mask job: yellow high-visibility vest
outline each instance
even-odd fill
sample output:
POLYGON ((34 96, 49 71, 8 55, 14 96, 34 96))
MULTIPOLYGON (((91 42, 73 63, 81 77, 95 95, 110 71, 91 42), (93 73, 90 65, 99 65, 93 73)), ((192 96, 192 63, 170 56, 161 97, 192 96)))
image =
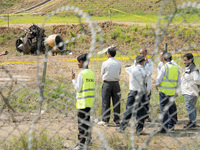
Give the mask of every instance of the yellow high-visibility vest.
POLYGON ((177 86, 179 73, 178 68, 178 67, 172 64, 167 64, 163 65, 165 66, 165 74, 162 81, 159 86, 159 91, 165 94, 166 95, 170 96, 175 95, 176 90, 177 86))
POLYGON ((85 69, 81 72, 83 80, 81 91, 77 92, 76 99, 77 99, 76 106, 77 109, 83 109, 87 107, 92 107, 94 106, 95 92, 95 76, 94 72, 90 69, 85 69))

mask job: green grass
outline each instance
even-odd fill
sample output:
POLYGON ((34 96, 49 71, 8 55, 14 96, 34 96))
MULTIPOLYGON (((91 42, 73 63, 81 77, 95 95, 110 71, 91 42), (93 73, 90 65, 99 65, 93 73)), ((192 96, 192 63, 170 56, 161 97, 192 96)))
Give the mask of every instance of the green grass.
POLYGON ((1 34, 0 37, 0 44, 2 44, 6 41, 11 40, 14 36, 14 34, 12 33, 8 33, 4 34, 1 34))
MULTIPOLYGON (((156 23, 158 19, 158 16, 156 15, 149 14, 139 15, 131 13, 117 13, 119 14, 115 14, 111 15, 111 19, 110 20, 110 16, 93 16, 92 18, 97 21, 108 21, 125 22, 144 23, 156 23)), ((9 23, 12 24, 24 24, 39 23, 43 23, 46 18, 46 16, 34 15, 10 15, 9 18, 9 23)), ((79 23, 79 21, 77 17, 72 15, 59 15, 55 16, 51 16, 46 22, 47 23, 79 23)), ((200 21, 198 14, 191 14, 193 15, 186 14, 186 15, 178 17, 176 17, 173 19, 173 23, 179 23, 183 21, 183 19, 185 19, 184 23, 191 23, 194 21, 196 22, 194 23, 199 23, 200 21)), ((7 16, 4 16, 4 20, 0 20, 0 25, 5 25, 8 23, 7 18, 7 16)), ((167 22, 167 20, 165 19, 160 20, 163 22, 167 22)), ((84 19, 83 22, 85 22, 84 19)))
POLYGON ((6 3, 0 2, 0 6, 5 8, 5 9, 10 7, 14 5, 14 3, 6 3))
MULTIPOLYGON (((53 112, 66 111, 64 110, 70 111, 74 106, 75 108, 75 102, 74 104, 73 99, 75 99, 75 91, 72 86, 73 85, 70 86, 66 84, 62 81, 59 81, 60 77, 59 76, 57 80, 60 82, 56 82, 47 76, 46 79, 44 91, 44 96, 42 109, 48 109, 48 111, 55 111, 53 112)), ((17 88, 14 88, 9 98, 9 102, 14 109, 18 112, 30 112, 34 111, 38 109, 40 96, 39 92, 33 87, 25 88, 27 87, 21 88, 15 87, 17 88)))
MULTIPOLYGON (((40 16, 36 15, 30 16, 32 15, 22 16, 16 15, 14 16, 10 16, 10 19, 9 24, 24 24, 43 23, 46 18, 46 16, 40 16)), ((49 17, 51 18, 45 22, 48 23, 73 23, 71 22, 75 23, 78 23, 78 19, 72 16, 70 17, 64 18, 55 16, 51 16, 53 17, 49 17)), ((6 21, 2 21, 1 19, 0 25, 6 25, 8 23, 6 19, 6 21)))
POLYGON ((125 150, 126 149, 127 150, 131 150, 132 149, 131 144, 131 140, 129 139, 125 140, 121 138, 121 136, 113 134, 113 135, 108 138, 108 143, 110 147, 116 150, 125 150))
MULTIPOLYGON (((124 22, 130 22, 147 23, 155 23, 157 20, 157 16, 155 15, 143 15, 125 14, 117 14, 111 16, 111 21, 124 22)), ((22 24, 39 23, 43 23, 44 19, 46 19, 46 16, 34 15, 22 15, 24 16, 18 15, 10 15, 9 18, 10 19, 9 22, 11 24, 22 24)), ((73 16, 52 16, 45 22, 48 23, 79 23, 79 21, 77 17, 73 16)), ((96 16, 91 17, 97 21, 110 21, 110 16, 104 16, 100 17, 96 16)), ((5 25, 8 23, 7 18, 7 16, 4 16, 4 21, 2 20, 0 21, 0 25, 5 25)))
POLYGON ((63 140, 59 135, 53 136, 49 133, 46 131, 42 131, 39 133, 33 132, 31 137, 31 141, 29 141, 30 136, 28 133, 21 134, 20 137, 16 137, 10 140, 8 141, 10 142, 0 141, 0 142, 4 144, 1 146, 5 148, 3 149, 13 149, 18 150, 25 149, 29 149, 29 142, 33 145, 32 146, 31 150, 44 149, 60 149, 62 148, 62 144, 61 144, 63 140))
POLYGON ((93 18, 98 21, 105 21, 105 20, 109 21, 112 20, 110 21, 123 22, 128 22, 143 23, 156 23, 157 21, 157 15, 150 15, 146 14, 144 15, 140 15, 129 13, 121 13, 119 14, 115 14, 111 15, 111 19, 110 20, 110 16, 106 16, 98 17, 94 16, 93 18))
MULTIPOLYGON (((160 8, 161 2, 157 3, 157 1, 151 0, 150 1, 144 0, 139 0, 133 1, 129 0, 125 1, 103 1, 105 0, 99 1, 93 1, 87 0, 83 2, 71 1, 68 0, 59 4, 59 0, 58 1, 58 5, 49 7, 44 5, 44 10, 40 12, 50 12, 54 10, 63 6, 74 6, 78 7, 83 10, 89 14, 97 21, 111 21, 124 22, 147 23, 156 23, 158 19, 158 13, 160 8), (112 12, 109 15, 108 11, 112 12), (90 9, 94 7, 96 9, 90 9)), ((179 23, 183 21, 192 23, 195 19, 198 24, 200 22, 198 14, 200 10, 192 8, 186 8, 184 9, 182 8, 178 10, 175 19, 174 17, 173 23, 179 23), (181 17, 179 15, 182 13, 181 17)), ((41 15, 37 15, 28 11, 28 14, 20 15, 14 15, 10 16, 10 23, 13 24, 42 23, 45 18, 45 13, 41 15)), ((78 19, 74 17, 76 14, 70 11, 66 12, 61 12, 55 16, 51 17, 46 23, 78 23, 78 19)), ((174 10, 174 5, 172 1, 167 1, 164 6, 161 14, 166 16, 167 18, 174 10)), ((6 1, 5 5, 11 4, 21 5, 16 2, 12 1, 6 1)), ((182 2, 186 2, 184 0, 176 1, 177 5, 182 4, 182 2)), ((1 21, 0 24, 1 25, 7 24, 7 21, 1 21)), ((190 2, 198 2, 198 0, 194 0, 190 2)), ((166 19, 162 19, 163 22, 167 21, 166 19)), ((26 5, 30 5, 27 2, 26 5)))
POLYGON ((13 108, 17 111, 22 112, 26 112, 31 110, 35 110, 37 109, 37 105, 38 101, 37 100, 39 96, 39 94, 35 91, 33 90, 35 89, 28 88, 30 89, 24 88, 21 88, 17 89, 13 89, 13 91, 10 96, 10 100, 9 102, 13 108))
MULTIPOLYGON (((45 81, 46 85, 44 89, 44 95, 45 99, 44 103, 47 105, 44 105, 48 108, 50 108, 55 111, 55 110, 59 111, 63 111, 67 110, 68 111, 75 107, 75 102, 74 104, 73 99, 75 99, 75 91, 71 84, 70 86, 62 81, 59 82, 55 82, 54 80, 50 79, 49 80, 47 76, 46 83, 45 81), (53 90, 52 88, 53 86, 53 90)), ((59 81, 59 78, 62 78, 60 77, 56 77, 58 78, 57 80, 59 81)))

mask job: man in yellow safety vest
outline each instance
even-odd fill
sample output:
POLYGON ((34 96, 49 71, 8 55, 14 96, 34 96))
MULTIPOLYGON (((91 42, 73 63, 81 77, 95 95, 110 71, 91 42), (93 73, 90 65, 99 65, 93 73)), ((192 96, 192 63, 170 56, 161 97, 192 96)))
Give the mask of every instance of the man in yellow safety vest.
POLYGON ((180 75, 178 70, 179 68, 173 64, 171 63, 172 57, 171 53, 163 52, 162 56, 163 58, 164 65, 163 65, 158 73, 158 75, 155 83, 157 91, 159 89, 160 109, 162 117, 162 123, 161 128, 159 131, 159 133, 165 133, 168 131, 174 130, 174 126, 175 126, 177 120, 175 119, 174 115, 176 115, 176 110, 175 98, 177 95, 177 90, 180 90, 180 88, 179 88, 181 80, 180 79, 180 75))
POLYGON ((88 68, 89 58, 88 59, 88 54, 82 54, 84 55, 80 55, 77 59, 79 68, 82 68, 82 70, 78 75, 77 80, 75 80, 75 75, 72 71, 72 81, 73 85, 77 92, 76 97, 77 101, 76 102, 76 109, 78 109, 78 125, 79 135, 78 133, 79 144, 74 148, 71 150, 78 150, 85 149, 88 144, 89 142, 90 144, 91 136, 91 130, 90 113, 91 107, 95 106, 94 105, 95 93, 95 74, 92 70, 88 68))

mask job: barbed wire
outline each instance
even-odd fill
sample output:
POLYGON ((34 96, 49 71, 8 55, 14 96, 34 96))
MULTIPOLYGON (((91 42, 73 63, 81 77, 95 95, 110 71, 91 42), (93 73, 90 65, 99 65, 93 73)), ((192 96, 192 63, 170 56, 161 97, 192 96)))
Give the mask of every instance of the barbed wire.
MULTIPOLYGON (((73 6, 68 6, 57 9, 47 16, 42 26, 44 28, 47 20, 58 13, 65 11, 72 11, 80 17, 79 24, 82 32, 76 36, 59 43, 53 47, 46 47, 46 53, 45 57, 37 56, 36 75, 37 79, 29 84, 25 82, 20 83, 14 78, 14 74, 19 72, 13 72, 12 68, 1 66, 2 78, 8 77, 11 80, 1 83, 0 92, 2 102, 0 114, 0 127, 1 132, 0 141, 0 147, 3 149, 70 149, 76 145, 77 137, 77 118, 75 106, 75 97, 76 93, 71 82, 71 68, 77 67, 74 62, 68 63, 55 62, 50 64, 47 60, 51 59, 50 54, 59 47, 67 44, 71 41, 75 41, 81 37, 86 36, 90 36, 91 40, 89 49, 80 51, 82 53, 89 53, 88 60, 90 66, 96 75, 96 84, 95 107, 91 110, 92 122, 87 124, 92 126, 92 139, 93 145, 86 148, 91 149, 156 149, 160 148, 165 149, 198 149, 199 145, 199 126, 191 130, 182 129, 183 124, 187 121, 184 105, 184 100, 181 95, 169 102, 164 109, 164 113, 160 114, 160 107, 158 93, 153 86, 152 90, 150 112, 151 122, 145 122, 144 134, 138 135, 134 132, 137 122, 135 114, 138 112, 138 100, 132 109, 133 117, 124 133, 116 133, 115 130, 117 128, 111 121, 107 127, 97 125, 97 123, 102 117, 100 113, 101 109, 101 77, 100 72, 102 61, 89 61, 90 58, 94 58, 103 57, 103 54, 98 55, 96 50, 101 51, 104 47, 102 30, 97 23, 89 15, 78 8, 73 6), (164 114, 174 101, 176 101, 179 120, 174 131, 170 131, 162 135, 156 133, 161 126, 161 120, 164 114), (100 34, 100 44, 97 46, 97 34, 100 34), (84 28, 83 22, 88 23, 88 29, 84 28), (44 63, 39 62, 42 59, 44 63), (54 75, 50 74, 54 71, 54 75)), ((194 10, 200 7, 199 3, 186 2, 176 6, 176 0, 163 0, 159 12, 157 26, 151 31, 155 36, 147 40, 138 48, 134 50, 137 51, 144 47, 153 55, 149 58, 154 66, 154 71, 152 75, 153 84, 157 76, 156 68, 159 62, 158 53, 164 49, 164 45, 168 40, 168 51, 174 54, 179 53, 183 54, 191 52, 199 53, 199 30, 195 23, 199 18, 199 12, 194 10), (186 22, 191 16, 192 13, 198 16, 190 23, 186 22), (166 13, 162 11, 165 6, 170 6, 170 13, 166 13), (181 16, 184 18, 176 25, 173 21, 181 16), (192 30, 195 34, 186 33, 192 30), (147 43, 153 40, 154 44, 147 43), (176 43, 178 38, 181 43, 176 43), (179 29, 182 24, 182 30, 179 29)), ((122 53, 125 57, 129 57, 129 60, 121 60, 122 64, 122 69, 120 85, 121 85, 121 112, 120 117, 123 118, 128 91, 128 75, 124 72, 125 65, 134 63, 134 61, 128 53, 124 53, 122 49, 118 49, 117 53, 122 53)), ((181 66, 183 68, 182 57, 172 58, 181 66)), ((195 61, 198 68, 200 64, 198 63, 199 56, 195 56, 195 61)), ((111 111, 111 119, 113 114, 112 109, 116 107, 112 105, 108 111, 111 111)), ((199 108, 199 101, 195 107, 199 108)), ((197 117, 197 125, 199 122, 199 117, 197 117)), ((40 45, 38 45, 38 52, 40 49, 40 45)), ((74 71, 78 73, 79 69, 74 71)), ((196 114, 199 115, 199 109, 196 114)))

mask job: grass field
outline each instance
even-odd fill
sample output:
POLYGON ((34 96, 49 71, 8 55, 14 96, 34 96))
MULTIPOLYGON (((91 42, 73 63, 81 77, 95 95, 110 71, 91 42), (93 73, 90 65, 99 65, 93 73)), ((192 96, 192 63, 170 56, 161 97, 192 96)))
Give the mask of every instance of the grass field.
MULTIPOLYGON (((98 22, 101 21, 108 21, 121 22, 144 23, 149 24, 158 22, 158 15, 154 14, 147 14, 127 13, 119 13, 115 14, 115 13, 110 15, 96 16, 92 16, 92 18, 98 22)), ((47 15, 31 14, 14 15, 10 14, 9 17, 9 24, 24 24, 39 23, 43 23, 47 15)), ((78 23, 79 21, 79 19, 74 13, 70 12, 66 12, 58 15, 52 16, 44 23, 78 23)), ((196 13, 192 13, 190 14, 186 13, 182 15, 180 17, 178 13, 177 16, 175 16, 172 22, 173 23, 183 23, 181 22, 188 23, 192 23, 192 24, 196 23, 200 23, 200 19, 198 14, 196 13)), ((0 25, 4 25, 8 24, 8 15, 1 15, 0 24, 0 25)), ((161 18, 165 18, 165 19, 161 19, 161 22, 165 22, 167 21, 166 18, 164 16, 160 16, 161 18)))
MULTIPOLYGON (((6 83, 1 88, 1 90, 13 108, 20 114, 15 116, 20 120, 16 123, 12 123, 10 110, 1 103, 1 117, 0 121, 1 125, 0 147, 4 149, 28 149, 29 142, 36 146, 31 149, 63 149, 63 142, 70 141, 73 147, 76 143, 77 137, 77 124, 75 106, 75 97, 76 93, 71 82, 70 72, 73 67, 78 75, 78 68, 75 62, 67 63, 58 63, 48 63, 47 74, 43 93, 39 90, 43 85, 40 84, 40 79, 43 67, 41 64, 15 64, 5 65, 7 68, 1 71, 10 75, 26 75, 33 79, 28 82, 19 82, 13 77, 12 86, 6 83), (45 112, 37 124, 35 121, 35 114, 41 107, 45 112), (4 114, 7 118, 2 120, 4 114), (32 137, 29 133, 33 130, 32 137), (19 129, 19 133, 15 132, 19 129)), ((162 35, 160 38, 159 51, 163 49, 165 43, 168 43, 168 50, 176 54, 185 54, 187 51, 199 54, 199 42, 200 36, 199 25, 200 21, 199 10, 192 7, 179 9, 169 27, 165 30, 166 25, 170 18, 171 14, 174 10, 173 0, 167 2, 159 17, 158 14, 162 1, 158 0, 83 0, 54 0, 43 6, 23 14, 9 15, 9 24, 22 24, 30 24, 34 23, 38 24, 43 22, 47 15, 59 7, 70 5, 76 6, 88 13, 92 18, 98 22, 103 32, 103 47, 114 44, 119 48, 117 57, 125 56, 128 57, 139 54, 138 50, 142 47, 147 47, 149 54, 154 54, 155 50, 156 37, 155 34, 162 35), (156 24, 160 18, 160 33, 156 32, 158 28, 156 24), (122 24, 115 24, 115 22, 121 22, 122 24)), ((149 149, 199 149, 199 129, 192 131, 186 131, 182 130, 183 125, 188 119, 183 96, 181 95, 175 100, 178 108, 178 115, 181 124, 177 124, 175 131, 165 135, 152 135, 153 131, 158 129, 160 122, 156 122, 160 113, 159 98, 158 92, 153 86, 151 99, 150 116, 154 122, 146 124, 145 129, 148 134, 139 136, 133 134, 133 128, 128 127, 126 134, 113 134, 114 127, 99 127, 94 123, 93 139, 94 143, 92 149, 103 149, 106 142, 113 150, 134 149, 138 149, 145 145, 149 149), (101 133, 102 137, 98 137, 97 131, 101 133), (104 144, 102 138, 106 138, 104 144)), ((70 39, 77 36, 81 33, 81 29, 79 25, 60 26, 56 23, 63 23, 70 24, 79 22, 76 14, 71 12, 63 12, 50 17, 45 23, 53 23, 51 27, 45 26, 45 31, 46 35, 59 34, 63 36, 65 40, 70 39)), ((1 50, 9 50, 9 55, 2 57, 1 62, 14 61, 16 62, 38 60, 39 58, 34 55, 21 55, 15 51, 15 42, 19 35, 24 34, 24 31, 20 29, 20 25, 18 25, 16 29, 11 27, 8 30, 5 26, 1 28, 0 41, 1 50)), ((78 55, 89 51, 91 39, 90 33, 66 45, 66 49, 72 50, 73 56, 50 56, 50 59, 58 60, 75 59, 78 55)), ((96 77, 96 85, 95 106, 91 115, 97 119, 101 120, 101 95, 102 81, 100 72, 102 61, 91 61, 89 67, 95 71, 96 77)), ((134 63, 132 58, 127 60, 121 60, 123 69, 120 82, 122 98, 121 105, 121 118, 126 107, 127 96, 129 92, 128 79, 128 74, 125 73, 125 65, 134 63)), ((3 8, 7 8, 5 13, 11 13, 29 7, 37 2, 32 0, 27 1, 23 0, 18 1, 0 0, 0 3, 3 8)), ((151 59, 154 63, 153 84, 157 74, 156 69, 159 59, 157 54, 151 59)), ((0 25, 8 25, 8 15, 0 14, 0 25)), ((184 67, 182 56, 172 58, 182 67, 184 67)), ((100 51, 100 35, 97 33, 96 51, 100 51)), ((197 116, 200 116, 200 103, 198 100, 197 105, 197 116)), ((98 55, 94 54, 93 58, 106 58, 106 55, 98 55)), ((176 0, 177 6, 186 0, 176 0)), ((195 57, 195 63, 199 66, 199 57, 195 57)), ((113 117, 113 109, 111 112, 111 125, 113 117)), ((197 0, 191 0, 191 2, 200 2, 197 0)), ((38 57, 43 60, 43 54, 38 57)), ((85 30, 88 29, 84 23, 85 30)), ((187 5, 191 4, 187 2, 187 5)))
MULTIPOLYGON (((83 2, 71 1, 60 2, 60 0, 56 0, 48 3, 43 6, 27 12, 25 14, 15 15, 10 14, 9 19, 9 24, 15 24, 38 23, 43 23, 46 14, 50 14, 51 11, 55 10, 60 7, 61 8, 64 6, 74 6, 79 8, 83 10, 93 17, 97 21, 109 21, 124 22, 147 23, 156 23, 158 19, 158 14, 162 1, 150 0, 151 1, 143 0, 138 0, 134 1, 130 0, 126 1, 99 1, 87 0, 83 2)), ((182 8, 178 9, 176 15, 174 20, 173 18, 173 23, 180 23, 184 20, 185 23, 198 23, 200 22, 198 14, 200 12, 199 9, 191 7, 182 8)), ((78 23, 78 19, 76 18, 76 14, 72 13, 72 11, 64 11, 60 14, 52 17, 45 23, 78 23)), ((168 16, 175 11, 175 6, 180 5, 184 2, 184 0, 178 1, 168 1, 162 5, 162 10, 160 13, 161 17, 168 16)), ((0 25, 4 25, 8 23, 8 19, 7 15, 0 14, 0 25)), ((20 3, 12 1, 13 5, 20 6, 20 3)), ((185 6, 190 6, 193 4, 188 2, 185 6)), ((27 2, 23 4, 28 6, 31 5, 27 2)), ((3 12, 6 14, 10 13, 8 8, 7 12, 3 12)), ((197 0, 193 0, 192 2, 198 2, 197 0)), ((14 10, 14 6, 9 9, 14 10)), ((3 1, 6 5, 8 2, 3 1)), ((196 6, 197 8, 197 3, 196 6)))

